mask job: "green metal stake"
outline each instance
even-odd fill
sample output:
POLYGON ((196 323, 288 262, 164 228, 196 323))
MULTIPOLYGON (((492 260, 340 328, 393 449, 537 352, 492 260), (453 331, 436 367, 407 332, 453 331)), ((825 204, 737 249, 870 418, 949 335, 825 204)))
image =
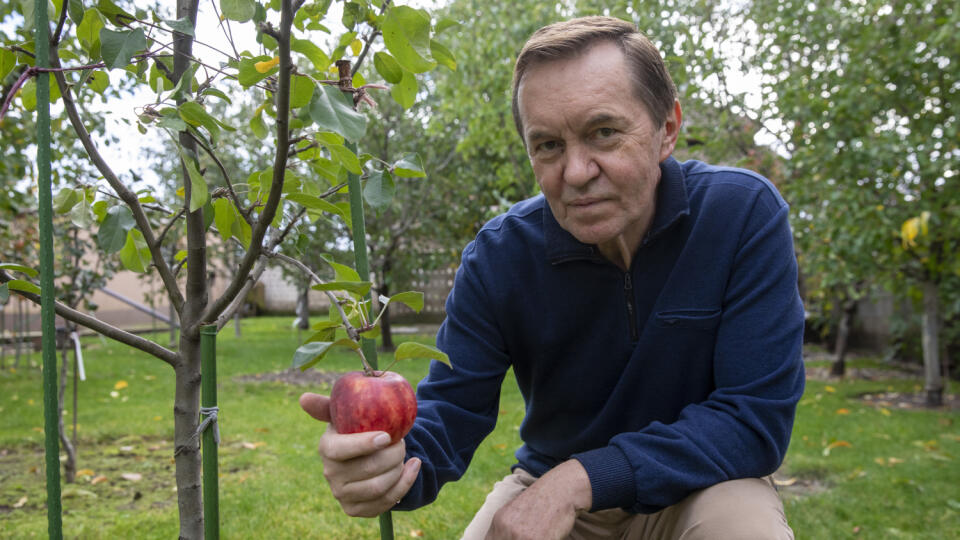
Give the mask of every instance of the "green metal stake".
MULTIPOLYGON (((350 207, 353 228, 352 233, 355 255, 356 269, 362 280, 369 277, 369 263, 367 249, 364 214, 361 188, 359 175, 351 173, 348 176, 348 183, 350 207)), ((376 345, 376 339, 361 338, 361 348, 366 359, 373 369, 378 369, 376 345)), ((394 535, 392 515, 388 510, 379 516, 381 540, 394 540, 394 535)), ((356 154, 357 150, 356 144, 347 142, 347 147, 356 154)), ((369 303, 372 297, 368 292, 366 299, 369 303)))
POLYGON ((216 337, 218 330, 216 325, 205 325, 200 328, 201 340, 201 401, 202 413, 206 413, 207 418, 214 418, 202 432, 202 453, 204 536, 205 540, 215 540, 219 538, 219 500, 218 477, 218 426, 216 418, 217 404, 216 349, 216 337))
MULTIPOLYGON (((48 531, 49 539, 62 539, 62 518, 58 426, 58 397, 56 361, 53 250, 51 170, 50 161, 50 136, 49 75, 41 71, 36 82, 37 112, 37 167, 38 171, 41 290, 41 313, 45 434, 45 449, 48 531)), ((49 68, 49 34, 47 0, 34 0, 35 24, 35 40, 36 68, 49 68)))

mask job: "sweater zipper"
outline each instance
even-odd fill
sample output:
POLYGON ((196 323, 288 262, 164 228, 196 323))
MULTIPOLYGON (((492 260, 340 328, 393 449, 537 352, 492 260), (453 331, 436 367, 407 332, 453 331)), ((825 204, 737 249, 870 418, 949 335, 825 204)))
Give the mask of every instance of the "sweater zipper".
POLYGON ((630 330, 631 340, 635 342, 639 340, 637 325, 636 309, 631 275, 629 271, 624 274, 625 278, 624 285, 624 291, 626 302, 626 307, 628 323, 630 330))

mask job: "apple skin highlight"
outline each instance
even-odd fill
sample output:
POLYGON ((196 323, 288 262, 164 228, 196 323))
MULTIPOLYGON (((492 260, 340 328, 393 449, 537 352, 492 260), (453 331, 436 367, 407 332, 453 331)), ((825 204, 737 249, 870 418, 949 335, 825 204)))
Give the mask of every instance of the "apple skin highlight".
POLYGON ((362 371, 354 371, 341 376, 334 385, 330 395, 330 405, 331 421, 338 433, 354 433, 376 431, 384 431, 390 435, 392 444, 401 440, 411 428, 416 417, 417 405, 415 394, 409 382, 398 373, 375 371, 368 375, 362 371))

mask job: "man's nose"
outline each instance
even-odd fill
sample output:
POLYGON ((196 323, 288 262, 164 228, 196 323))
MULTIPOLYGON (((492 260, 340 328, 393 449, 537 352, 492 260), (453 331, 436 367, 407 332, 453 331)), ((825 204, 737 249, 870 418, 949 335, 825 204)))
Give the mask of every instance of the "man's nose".
POLYGON ((585 185, 599 175, 600 169, 591 152, 587 149, 579 145, 570 145, 565 150, 564 156, 565 158, 563 174, 563 178, 565 183, 574 187, 579 187, 585 185))

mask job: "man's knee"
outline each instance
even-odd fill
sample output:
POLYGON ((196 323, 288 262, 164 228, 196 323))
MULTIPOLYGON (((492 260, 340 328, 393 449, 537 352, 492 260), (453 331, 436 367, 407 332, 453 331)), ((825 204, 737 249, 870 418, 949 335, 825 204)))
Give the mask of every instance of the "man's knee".
POLYGON ((754 478, 725 482, 697 492, 678 504, 677 527, 677 538, 684 540, 708 540, 793 539, 793 533, 787 522, 781 501, 770 479, 758 479, 754 478))

